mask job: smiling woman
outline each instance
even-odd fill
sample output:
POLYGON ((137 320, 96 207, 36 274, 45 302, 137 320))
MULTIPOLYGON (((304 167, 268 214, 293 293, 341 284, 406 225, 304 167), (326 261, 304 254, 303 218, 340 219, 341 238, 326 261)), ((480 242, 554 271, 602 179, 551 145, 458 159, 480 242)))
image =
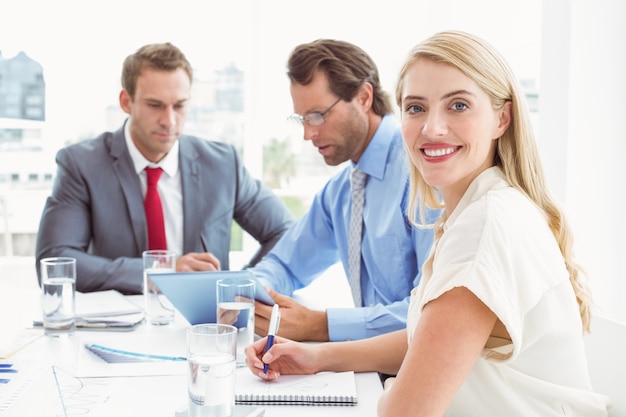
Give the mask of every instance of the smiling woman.
MULTIPOLYGON (((626 142, 621 141, 617 97, 626 95, 625 63, 626 37, 626 5, 620 0, 604 0, 601 7, 584 3, 504 0, 426 2, 387 1, 379 7, 363 7, 362 1, 319 0, 313 8, 282 0, 245 0, 234 2, 212 2, 201 9, 196 0, 179 0, 174 7, 164 0, 85 2, 78 0, 8 0, 3 2, 0 30, 0 63, 22 51, 42 65, 46 89, 46 118, 41 139, 22 144, 30 149, 19 154, 5 152, 8 145, 0 139, 0 171, 18 166, 25 177, 49 164, 46 175, 54 176, 54 152, 62 146, 119 125, 120 64, 125 56, 144 43, 170 41, 185 51, 196 72, 198 89, 192 92, 192 104, 211 102, 218 76, 230 83, 222 71, 232 65, 240 71, 239 92, 243 111, 236 117, 223 111, 206 124, 187 123, 189 130, 197 127, 214 139, 237 142, 253 175, 262 178, 263 145, 277 139, 293 150, 298 172, 281 182, 287 188, 278 192, 305 202, 331 174, 320 156, 284 120, 293 111, 285 69, 288 53, 295 45, 318 38, 336 38, 351 41, 368 51, 378 64, 384 89, 392 91, 403 56, 416 41, 438 30, 453 28, 473 32, 494 43, 527 85, 527 96, 536 98, 540 91, 541 111, 533 113, 540 149, 555 196, 566 206, 578 235, 578 254, 588 270, 600 310, 615 319, 626 320, 626 306, 619 297, 626 292, 626 280, 617 279, 626 273, 620 260, 626 234, 625 203, 617 200, 618 179, 626 177, 626 166, 617 158, 626 153, 626 142), (590 154, 586 145, 589 138, 601 137, 610 153, 590 154), (42 147, 45 158, 40 162, 31 162, 42 155, 29 150, 33 147, 42 147), (606 207, 598 217, 598 201, 606 207), (596 65, 607 62, 611 65, 602 65, 602 78, 596 65), (591 120, 603 120, 601 124, 585 122, 591 120), (573 107, 568 102, 587 104, 573 107), (569 169, 584 166, 585 170, 569 169)), ((36 231, 44 198, 22 197, 23 190, 1 190, 18 171, 0 172, 0 256, 10 254, 32 256, 33 248, 26 243, 36 231)), ((244 236, 244 251, 254 251, 255 246, 244 236)), ((8 122, 0 116, 0 130, 7 129, 8 122)))
POLYGON ((412 69, 403 73, 402 85, 398 89, 402 119, 403 133, 411 160, 420 171, 424 183, 434 186, 446 201, 446 211, 453 211, 458 201, 476 175, 491 165, 496 151, 497 141, 504 133, 511 123, 511 102, 506 103, 497 111, 492 111, 492 104, 489 97, 474 81, 470 80, 454 67, 418 57, 412 69), (414 91, 408 87, 414 85, 426 86, 423 90, 414 91), (427 82, 435 79, 444 81, 438 84, 427 82), (405 89, 400 97, 400 88, 405 89))

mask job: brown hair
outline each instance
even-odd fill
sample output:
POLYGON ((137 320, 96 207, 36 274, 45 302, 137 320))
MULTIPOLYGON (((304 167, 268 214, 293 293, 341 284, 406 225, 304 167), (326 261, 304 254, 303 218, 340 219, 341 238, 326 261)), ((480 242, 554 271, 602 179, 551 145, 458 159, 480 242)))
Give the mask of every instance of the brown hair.
POLYGON ((329 39, 319 39, 312 42, 297 46, 292 52, 288 60, 288 70, 287 74, 291 82, 303 85, 309 84, 318 71, 324 71, 328 79, 331 91, 345 101, 351 101, 355 96, 359 88, 366 82, 373 86, 373 99, 372 108, 375 113, 381 116, 393 112, 392 102, 388 93, 383 90, 380 83, 378 70, 376 65, 370 56, 360 48, 347 42, 329 39))
POLYGON ((164 71, 174 71, 180 67, 188 74, 190 81, 193 79, 193 71, 190 63, 180 49, 168 42, 166 43, 149 44, 141 47, 134 53, 128 56, 124 61, 121 79, 122 86, 133 98, 136 90, 137 79, 143 68, 149 68, 164 71))

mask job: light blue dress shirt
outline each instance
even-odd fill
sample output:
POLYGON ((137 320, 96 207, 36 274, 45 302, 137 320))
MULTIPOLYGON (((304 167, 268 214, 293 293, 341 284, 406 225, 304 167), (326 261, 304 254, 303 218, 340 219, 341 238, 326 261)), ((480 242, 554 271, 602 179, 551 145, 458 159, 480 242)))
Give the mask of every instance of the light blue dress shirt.
MULTIPOLYGON (((409 162, 406 156, 399 126, 393 115, 386 115, 359 161, 357 167, 368 174, 365 197, 362 249, 361 283, 363 308, 327 308, 330 341, 352 340, 361 339, 396 330, 405 328, 411 289, 417 285, 421 274, 421 266, 429 253, 433 240, 433 229, 417 229, 410 224, 407 216, 408 202, 409 162)), ((261 280, 280 293, 291 296, 295 290, 305 287, 340 259, 347 276, 348 264, 348 237, 351 204, 350 173, 355 164, 350 163, 346 168, 333 176, 315 197, 309 211, 286 232, 272 250, 251 271, 261 280)), ((428 219, 434 221, 439 212, 428 212, 428 219)))

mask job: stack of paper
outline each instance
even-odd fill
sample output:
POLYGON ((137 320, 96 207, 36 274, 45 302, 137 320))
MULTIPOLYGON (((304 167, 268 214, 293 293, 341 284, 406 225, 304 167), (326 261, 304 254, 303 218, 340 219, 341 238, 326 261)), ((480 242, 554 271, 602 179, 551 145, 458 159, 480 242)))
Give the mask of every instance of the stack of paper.
POLYGON ((76 292, 76 314, 77 318, 76 323, 77 328, 87 329, 130 330, 143 321, 144 317, 144 312, 139 306, 126 299, 122 294, 115 290, 86 293, 76 292))
MULTIPOLYGON (((144 320, 144 313, 142 308, 125 298, 122 294, 115 290, 102 291, 86 293, 76 292, 76 325, 77 329, 91 330, 107 330, 128 331, 132 330, 144 320)), ((34 326, 42 326, 41 320, 34 320, 34 326)))

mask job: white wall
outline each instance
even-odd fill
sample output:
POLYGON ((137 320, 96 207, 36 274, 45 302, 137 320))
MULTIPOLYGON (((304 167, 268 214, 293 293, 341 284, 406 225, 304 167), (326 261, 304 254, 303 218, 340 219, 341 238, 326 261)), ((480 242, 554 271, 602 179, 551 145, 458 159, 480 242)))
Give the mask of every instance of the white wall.
POLYGON ((576 234, 576 252, 579 260, 587 270, 599 313, 619 321, 626 323, 626 209, 625 186, 626 174, 626 136, 624 126, 624 100, 626 95, 626 3, 622 0, 544 0, 543 9, 539 141, 549 181, 558 200, 562 202, 576 234))
POLYGON ((323 0, 301 8, 286 0, 251 0, 213 3, 211 13, 194 13, 197 1, 181 0, 173 10, 165 0, 88 2, 62 1, 75 14, 49 19, 59 2, 14 0, 3 3, 4 15, 13 16, 0 24, 0 47, 7 57, 23 49, 46 68, 48 111, 47 120, 55 145, 73 137, 74 128, 86 127, 99 133, 107 105, 116 103, 119 90, 119 68, 124 57, 145 42, 169 40, 182 47, 197 67, 209 69, 231 59, 244 65, 255 78, 250 77, 248 107, 253 114, 246 143, 257 151, 246 153, 246 163, 258 175, 260 142, 270 137, 280 137, 286 116, 292 111, 284 70, 288 53, 296 44, 320 37, 336 37, 357 43, 370 53, 378 63, 385 88, 393 89, 399 66, 412 45, 437 30, 455 28, 469 31, 484 37, 503 53, 519 77, 534 79, 537 74, 538 45, 542 45, 541 59, 539 140, 548 178, 557 197, 564 205, 576 232, 579 260, 587 267, 600 310, 615 319, 626 323, 626 268, 622 260, 626 255, 625 198, 621 195, 626 177, 626 143, 621 112, 626 91, 626 0, 542 0, 488 0, 432 2, 387 1, 376 8, 364 6, 364 2, 323 0), (108 30, 113 18, 120 25, 135 28, 118 34, 108 30), (145 22, 135 19, 150 6, 150 19, 145 22), (543 11, 541 32, 537 27, 537 15, 543 11), (88 33, 94 36, 78 38, 75 33, 88 33), (96 14, 102 18, 96 20, 85 17, 96 14), (74 50, 80 50, 79 60, 74 50))

